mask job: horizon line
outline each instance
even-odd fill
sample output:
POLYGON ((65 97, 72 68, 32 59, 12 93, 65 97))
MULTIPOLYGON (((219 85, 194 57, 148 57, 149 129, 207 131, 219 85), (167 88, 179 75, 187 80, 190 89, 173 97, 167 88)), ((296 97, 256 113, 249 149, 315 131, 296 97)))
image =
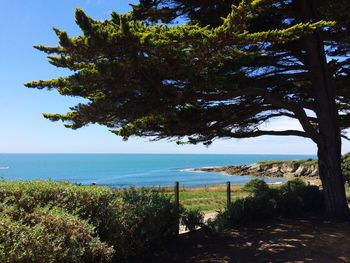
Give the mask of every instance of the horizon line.
POLYGON ((163 153, 161 152, 157 153, 149 152, 0 152, 0 154, 102 154, 111 154, 109 155, 116 154, 130 154, 130 155, 134 154, 155 155, 163 154, 170 155, 310 155, 317 156, 317 154, 307 153, 177 153, 167 152, 163 153))

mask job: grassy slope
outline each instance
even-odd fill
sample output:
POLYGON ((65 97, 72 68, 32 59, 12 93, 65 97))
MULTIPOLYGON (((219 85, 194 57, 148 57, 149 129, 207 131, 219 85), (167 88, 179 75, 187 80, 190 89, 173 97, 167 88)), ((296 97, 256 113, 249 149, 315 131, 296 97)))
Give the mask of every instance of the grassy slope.
MULTIPOLYGON (((224 208, 226 204, 226 188, 225 184, 220 186, 215 186, 203 188, 180 188, 180 202, 185 208, 192 209, 199 209, 202 211, 217 211, 224 208)), ((31 190, 35 192, 36 182, 1 182, 0 185, 4 190, 5 188, 18 187, 18 190, 25 188, 33 189, 31 190)), ((84 192, 88 191, 92 186, 77 186, 69 184, 67 186, 62 183, 54 182, 50 182, 52 183, 46 184, 48 188, 53 187, 56 189, 60 187, 68 187, 71 191, 84 192)), ((231 188, 232 193, 231 194, 232 201, 240 197, 244 197, 248 194, 242 190, 242 186, 232 185, 231 188)), ((167 192, 170 196, 174 197, 173 189, 168 188, 163 191, 167 192)), ((348 185, 346 188, 346 194, 350 203, 350 188, 348 185)), ((99 187, 95 189, 99 191, 109 191, 107 187, 99 187)))
MULTIPOLYGON (((181 204, 188 208, 194 209, 198 209, 202 211, 214 211, 219 210, 224 208, 226 204, 226 186, 216 186, 216 187, 189 189, 182 190, 180 193, 180 200, 181 204)), ((234 200, 240 197, 248 195, 243 191, 241 186, 232 186, 231 191, 231 199, 234 200)))
POLYGON ((308 159, 304 160, 299 160, 281 161, 261 161, 257 163, 263 165, 281 164, 283 163, 288 164, 295 164, 299 165, 304 164, 306 166, 312 165, 316 165, 317 163, 317 159, 308 159))
MULTIPOLYGON (((220 210, 224 208, 226 204, 226 190, 225 186, 221 186, 217 187, 205 188, 185 189, 185 191, 181 188, 180 197, 180 202, 185 208, 192 209, 199 209, 204 212, 209 211, 215 211, 220 210)), ((240 197, 246 196, 248 194, 242 190, 242 186, 232 186, 232 201, 240 197)), ((346 188, 346 195, 350 203, 350 188, 348 185, 346 188)))

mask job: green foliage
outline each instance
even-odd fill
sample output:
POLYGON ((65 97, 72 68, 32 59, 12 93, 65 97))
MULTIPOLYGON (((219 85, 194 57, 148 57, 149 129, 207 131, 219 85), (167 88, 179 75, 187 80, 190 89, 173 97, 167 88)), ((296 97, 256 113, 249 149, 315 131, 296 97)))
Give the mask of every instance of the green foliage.
POLYGON ((349 185, 350 185, 350 153, 348 153, 342 156, 342 171, 345 182, 349 185))
MULTIPOLYGON (((191 210, 210 211, 214 211, 224 209, 226 205, 226 186, 222 185, 221 186, 205 188, 200 188, 186 189, 182 192, 180 188, 180 196, 181 204, 187 209, 191 210)), ((234 187, 233 185, 231 196, 232 200, 241 197, 245 196, 246 194, 241 187, 234 187)))
POLYGON ((31 212, 38 206, 44 207, 45 206, 58 206, 63 208, 70 213, 76 213, 82 218, 90 221, 101 235, 103 237, 108 230, 106 229, 108 222, 104 221, 109 219, 111 211, 109 208, 111 200, 118 198, 119 194, 106 187, 100 187, 80 186, 64 182, 44 181, 20 181, 18 182, 0 182, 0 202, 16 207, 20 211, 27 213, 31 212))
POLYGON ((297 178, 290 181, 283 185, 280 189, 280 201, 278 207, 279 211, 283 214, 288 215, 298 215, 303 212, 318 211, 323 207, 323 198, 322 194, 317 186, 307 185, 301 179, 297 178))
POLYGON ((249 193, 251 193, 255 195, 259 195, 266 192, 269 188, 267 184, 264 180, 258 179, 254 179, 245 184, 243 190, 249 193))
POLYGON ((280 187, 280 189, 282 193, 287 192, 293 192, 298 191, 298 190, 306 187, 306 183, 301 179, 300 178, 296 178, 296 179, 291 180, 287 182, 280 187))
POLYGON ((21 220, 17 220, 7 213, 7 211, 0 213, 0 261, 12 263, 21 262, 85 262, 111 262, 113 254, 113 248, 105 243, 100 241, 100 239, 94 235, 94 228, 85 221, 74 215, 68 213, 61 209, 55 208, 50 210, 46 209, 37 209, 31 213, 25 215, 21 220))
POLYGON ((241 224, 247 224, 271 218, 275 215, 276 211, 276 201, 267 195, 250 196, 243 198, 238 199, 233 202, 231 206, 222 212, 220 212, 215 220, 210 224, 211 228, 217 231, 223 230, 225 228, 241 224))
POLYGON ((192 210, 185 209, 181 214, 181 223, 185 225, 186 229, 187 229, 190 231, 192 231, 196 229, 196 227, 200 227, 204 225, 204 216, 202 212, 199 211, 201 210, 195 209, 190 209, 192 210))
POLYGON ((111 259, 121 261, 136 259, 159 248, 176 234, 179 216, 169 196, 156 191, 143 189, 131 189, 123 191, 115 191, 107 187, 89 186, 80 186, 62 182, 40 181, 31 181, 27 182, 0 182, 0 212, 3 216, 4 226, 1 233, 0 248, 4 249, 4 262, 106 262, 111 259), (9 222, 13 223, 17 232, 7 232, 5 225, 9 222), (36 238, 40 239, 37 243, 33 241, 33 246, 25 246, 20 242, 26 242, 36 238), (45 242, 51 242, 41 254, 39 252, 44 243, 40 243, 41 239, 45 242), (19 248, 12 251, 10 247, 19 248), (38 253, 42 256, 43 260, 39 257, 38 253), (12 239, 6 239, 7 235, 12 239), (14 258, 17 254, 19 258, 14 258), (20 239, 24 236, 24 240, 20 239))
POLYGON ((301 215, 302 213, 319 212, 323 207, 322 193, 317 186, 309 186, 307 185, 299 179, 295 179, 286 183, 279 188, 274 188, 266 187, 258 180, 254 180, 246 184, 245 188, 250 190, 251 195, 244 198, 240 198, 233 202, 229 208, 219 214, 215 221, 211 223, 211 227, 215 230, 221 230, 225 228, 239 224, 245 224, 260 221, 281 215, 287 217, 301 215))
POLYGON ((123 192, 121 200, 116 200, 111 206, 113 211, 112 224, 109 228, 109 235, 107 239, 112 243, 117 251, 119 259, 137 258, 138 256, 146 254, 152 251, 152 249, 162 247, 166 241, 178 234, 178 228, 179 216, 173 203, 168 197, 158 191, 143 189, 142 190, 130 189, 123 192))
POLYGON ((259 161, 258 164, 265 165, 271 165, 271 166, 275 164, 282 165, 280 164, 295 165, 302 165, 306 166, 317 165, 318 160, 316 159, 309 158, 305 160, 292 160, 274 161, 275 160, 267 161, 259 161))
MULTIPOLYGON (((44 113, 44 117, 53 121, 62 121, 67 128, 77 129, 93 123, 105 126, 115 134, 123 137, 142 136, 155 140, 174 139, 180 144, 186 143, 210 145, 217 138, 243 138, 269 135, 306 137, 311 139, 318 145, 332 145, 340 150, 340 132, 350 127, 350 95, 349 88, 350 78, 349 39, 350 25, 348 12, 337 11, 350 9, 349 1, 321 0, 287 0, 248 0, 224 1, 142 0, 129 13, 123 14, 112 13, 109 19, 102 21, 91 18, 80 9, 75 12, 76 22, 82 31, 81 35, 73 37, 58 29, 54 29, 59 45, 52 47, 40 45, 35 47, 46 53, 51 64, 72 71, 71 75, 48 80, 37 80, 25 84, 28 88, 47 89, 56 89, 61 95, 85 98, 84 102, 73 107, 65 114, 44 113), (281 131, 262 129, 264 123, 280 116, 299 120, 304 130, 289 129, 281 131), (179 19, 185 23, 168 26, 172 22, 177 23, 179 19), (330 107, 323 111, 319 107, 330 107)), ((338 190, 334 183, 328 186, 334 196, 338 190)), ((336 176, 341 176, 330 167, 325 167, 336 176)), ((337 205, 345 211, 346 205, 344 201, 337 205)), ((333 156, 334 161, 340 156, 333 156)))
MULTIPOLYGON (((52 121, 63 121, 67 128, 77 129, 94 122, 112 129, 113 133, 124 137, 135 136, 151 136, 158 139, 174 138, 190 143, 204 142, 208 146, 216 137, 234 137, 238 138, 264 135, 269 133, 257 130, 258 125, 272 118, 286 115, 286 111, 296 112, 288 107, 289 103, 297 103, 311 97, 312 93, 304 77, 304 60, 300 59, 293 43, 300 40, 304 37, 334 25, 334 21, 316 20, 300 20, 298 10, 297 14, 298 20, 293 18, 295 6, 271 5, 271 1, 222 1, 218 3, 197 3, 177 1, 143 1, 133 7, 133 11, 126 14, 112 13, 111 18, 104 21, 95 20, 91 18, 80 9, 75 10, 76 22, 83 34, 72 38, 66 32, 55 29, 59 42, 57 47, 36 46, 36 48, 48 54, 49 62, 55 66, 66 68, 72 71, 72 75, 49 80, 31 81, 26 87, 42 89, 56 89, 62 95, 77 96, 88 99, 88 103, 78 105, 65 114, 43 114, 52 121), (172 21, 182 14, 189 18, 188 23, 172 26, 163 23, 172 21), (276 104, 272 102, 271 95, 281 95, 276 104), (288 48, 287 43, 292 45, 292 52, 288 52, 288 48), (236 103, 226 103, 232 99, 236 103)), ((291 135, 310 136, 304 133, 293 131, 291 135)))

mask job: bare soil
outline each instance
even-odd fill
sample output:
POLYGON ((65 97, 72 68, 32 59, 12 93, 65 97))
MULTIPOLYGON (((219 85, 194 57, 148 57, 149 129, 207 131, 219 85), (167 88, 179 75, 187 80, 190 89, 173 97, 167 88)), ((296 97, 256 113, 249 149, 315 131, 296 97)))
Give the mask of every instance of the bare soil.
POLYGON ((221 234, 212 234, 208 230, 203 229, 190 233, 180 235, 177 241, 169 245, 162 254, 155 255, 146 262, 325 262, 329 263, 338 262, 350 262, 350 224, 342 222, 333 222, 312 218, 306 219, 277 219, 256 225, 232 228, 221 234))

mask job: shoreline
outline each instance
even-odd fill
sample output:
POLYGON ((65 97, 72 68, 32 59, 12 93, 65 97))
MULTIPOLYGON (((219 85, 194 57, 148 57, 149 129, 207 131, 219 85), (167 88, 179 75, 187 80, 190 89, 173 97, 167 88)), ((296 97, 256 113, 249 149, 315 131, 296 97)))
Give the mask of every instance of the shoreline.
MULTIPOLYGON (((263 161, 256 163, 245 165, 240 165, 218 166, 210 167, 192 168, 186 169, 187 172, 210 173, 219 173, 224 174, 230 176, 249 176, 259 178, 268 178, 273 179, 280 178, 287 181, 297 178, 301 179, 307 183, 320 186, 321 185, 321 181, 318 175, 318 168, 314 161, 309 159, 310 160, 296 161, 269 161, 265 162, 263 161)), ((268 183, 271 184, 282 184, 283 182, 268 183)))

